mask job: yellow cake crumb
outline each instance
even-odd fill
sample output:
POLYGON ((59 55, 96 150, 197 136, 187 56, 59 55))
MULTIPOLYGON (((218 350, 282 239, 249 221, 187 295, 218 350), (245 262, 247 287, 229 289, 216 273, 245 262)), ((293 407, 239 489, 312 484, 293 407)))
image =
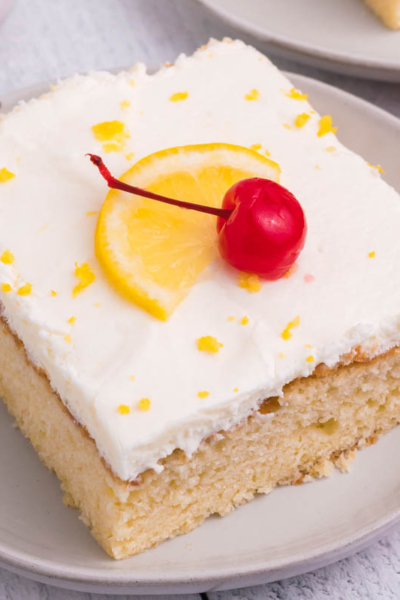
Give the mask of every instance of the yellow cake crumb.
POLYGON ((21 296, 25 296, 30 295, 32 288, 32 284, 30 283, 25 283, 24 285, 20 287, 17 291, 17 294, 21 296))
POLYGON ((313 355, 309 355, 306 359, 306 362, 311 363, 315 361, 313 360, 315 360, 313 355))
POLYGON ((374 258, 376 254, 375 251, 372 251, 368 253, 368 257, 370 258, 374 258))
POLYGON ((253 101, 258 100, 260 96, 260 92, 256 89, 252 89, 250 92, 245 95, 245 99, 249 101, 253 101))
POLYGON ((118 407, 118 412, 122 415, 129 414, 130 412, 130 408, 128 405, 124 404, 120 404, 118 407))
POLYGON ((72 343, 72 339, 70 334, 66 334, 65 336, 64 334, 64 339, 66 343, 70 344, 72 343))
POLYGON ((130 101, 126 100, 124 100, 120 102, 120 106, 121 110, 124 110, 130 107, 131 105, 130 101))
POLYGON ((15 174, 4 167, 0 169, 0 183, 4 183, 14 178, 15 176, 15 174))
POLYGON ((244 272, 240 272, 238 282, 239 287, 245 289, 249 292, 253 293, 261 291, 261 285, 259 279, 257 275, 244 272))
POLYGON ((95 275, 87 263, 83 263, 79 265, 75 262, 75 276, 78 278, 79 282, 73 289, 72 295, 75 297, 87 287, 95 280, 95 275))
POLYGON ((142 398, 138 403, 139 410, 146 412, 150 409, 151 403, 151 401, 147 398, 142 398))
POLYGON ((187 91, 183 92, 177 92, 171 95, 169 99, 172 102, 177 102, 182 101, 188 98, 188 94, 189 95, 187 91))
POLYGON ((305 113, 302 113, 298 115, 295 120, 295 124, 298 128, 302 128, 307 122, 310 118, 311 118, 309 114, 305 113))
POLYGON ((67 322, 72 325, 74 325, 76 321, 76 317, 75 316, 71 316, 68 320, 67 322))
POLYGON ((205 398, 209 396, 210 392, 206 391, 199 391, 201 392, 197 392, 199 393, 197 394, 199 398, 205 398))
POLYGON ((11 251, 7 249, 7 250, 4 251, 0 258, 1 262, 2 262, 5 264, 12 264, 14 260, 14 256, 11 252, 11 251))
POLYGON ((301 101, 306 100, 307 100, 308 96, 307 94, 304 94, 295 88, 293 86, 293 88, 284 94, 288 97, 292 99, 301 101))
POLYGON ((1 286, 2 291, 6 293, 6 292, 10 292, 12 289, 11 285, 7 283, 2 283, 1 286))
POLYGON ((281 335, 281 337, 285 340, 289 340, 292 336, 293 335, 291 331, 291 329, 296 327, 299 326, 300 322, 300 317, 296 316, 293 320, 289 322, 283 331, 281 335))
POLYGON ((241 325, 247 325, 249 322, 249 320, 248 316, 244 316, 241 320, 241 322, 240 320, 241 325))
POLYGON ((325 135, 330 132, 335 133, 337 132, 337 127, 332 127, 332 117, 329 115, 325 115, 320 118, 319 123, 319 129, 317 133, 318 137, 321 137, 325 135))
POLYGON ((199 351, 211 353, 217 353, 223 346, 222 342, 221 344, 214 336, 207 335, 209 336, 204 336, 200 337, 197 341, 197 347, 199 351))

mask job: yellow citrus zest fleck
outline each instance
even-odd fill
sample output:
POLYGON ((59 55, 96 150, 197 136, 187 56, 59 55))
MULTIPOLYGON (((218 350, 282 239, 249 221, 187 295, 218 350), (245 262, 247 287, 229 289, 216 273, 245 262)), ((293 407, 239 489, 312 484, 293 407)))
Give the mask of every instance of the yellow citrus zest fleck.
POLYGON ((72 339, 70 334, 66 334, 65 336, 64 334, 64 339, 66 343, 70 344, 72 343, 72 339))
POLYGON ((335 133, 337 132, 337 127, 332 127, 332 117, 329 115, 325 115, 320 118, 319 123, 319 129, 317 133, 317 137, 321 137, 325 135, 330 132, 335 133))
POLYGON ((171 95, 169 99, 172 102, 177 102, 182 101, 188 98, 188 92, 184 91, 186 92, 177 92, 171 95))
POLYGON ((0 169, 0 183, 4 183, 11 179, 15 177, 15 174, 10 171, 6 168, 5 167, 0 169))
POLYGON ((281 336, 284 340, 288 340, 291 338, 293 334, 292 335, 291 329, 297 327, 300 323, 300 318, 301 317, 297 316, 292 320, 294 321, 289 322, 283 331, 281 335, 281 336))
POLYGON ((151 401, 147 398, 143 398, 138 402, 138 406, 141 411, 146 412, 150 409, 151 403, 151 401))
POLYGON ((247 325, 249 322, 249 320, 248 316, 244 316, 241 320, 241 322, 240 320, 241 325, 247 325))
POLYGON ((87 263, 83 263, 79 265, 75 262, 75 276, 78 278, 79 282, 73 289, 72 295, 75 297, 87 287, 95 280, 95 276, 93 272, 87 263))
POLYGON ((99 302, 97 302, 92 305, 95 307, 100 307, 101 305, 101 303, 99 302))
POLYGON ((298 268, 298 264, 296 263, 294 263, 286 272, 283 276, 283 277, 288 279, 290 276, 297 272, 298 268))
POLYGON ((115 120, 113 121, 105 122, 92 126, 92 130, 97 140, 103 143, 103 148, 106 153, 121 151, 124 147, 127 139, 131 137, 128 129, 124 123, 115 120))
POLYGON ((129 84, 132 88, 133 87, 135 86, 135 82, 132 78, 129 82, 129 84))
POLYGON ((258 100, 260 96, 260 92, 256 89, 252 89, 250 92, 245 95, 245 99, 249 101, 253 101, 258 100))
POLYGON ((8 249, 4 251, 0 258, 1 262, 2 262, 5 264, 12 264, 14 260, 14 257, 12 253, 8 249))
POLYGON ((76 321, 76 317, 75 316, 71 316, 68 320, 68 323, 72 325, 74 325, 76 321))
POLYGON ((315 361, 313 360, 315 360, 313 355, 309 355, 306 359, 306 362, 311 363, 315 361))
POLYGON ((200 337, 197 341, 197 346, 199 351, 211 353, 217 353, 224 345, 218 341, 215 337, 207 335, 209 336, 204 336, 200 337))
POLYGON ((129 414, 130 412, 130 408, 128 405, 124 404, 120 404, 118 407, 118 412, 122 415, 129 414))
POLYGON ((50 293, 52 297, 53 297, 57 296, 57 292, 53 290, 52 289, 50 293))
POLYGON ((307 122, 310 118, 310 115, 306 113, 302 113, 298 115, 295 120, 295 124, 298 128, 302 128, 307 122))
POLYGON ((209 396, 210 392, 206 391, 202 391, 198 392, 198 397, 201 398, 205 398, 209 396))
POLYGON ((94 211, 87 211, 86 214, 87 217, 94 216, 98 214, 100 212, 96 210, 92 210, 94 211))
POLYGON ((11 285, 7 283, 2 283, 1 286, 2 291, 5 292, 10 292, 12 289, 11 285))
POLYGON ((250 149, 257 151, 261 149, 262 148, 262 144, 258 143, 257 143, 250 145, 250 149))
POLYGON ((304 94, 298 90, 296 90, 293 86, 289 91, 285 93, 286 96, 292 99, 301 101, 303 100, 307 100, 308 96, 307 94, 304 94))
POLYGON ((271 155, 270 151, 266 149, 265 152, 264 152, 267 157, 270 157, 271 155))
POLYGON ((290 130, 291 130, 291 128, 290 124, 286 123, 284 123, 283 126, 285 129, 290 130))
POLYGON ((236 318, 232 315, 231 315, 227 317, 227 321, 229 322, 233 322, 235 319, 236 318))
POLYGON ((25 296, 30 295, 32 288, 32 284, 30 283, 25 283, 24 285, 20 287, 17 291, 17 294, 21 296, 25 296))
POLYGON ((285 358, 285 354, 283 352, 279 352, 278 357, 279 359, 283 359, 285 358))
POLYGON ((379 165, 372 165, 372 164, 367 162, 367 165, 372 168, 377 170, 379 173, 384 174, 385 172, 381 166, 379 165))
POLYGON ((125 156, 126 160, 131 161, 134 157, 135 156, 134 152, 132 152, 125 154, 125 156))
POLYGON ((304 347, 305 348, 311 349, 313 346, 310 344, 305 344, 304 347))
POLYGON ((249 292, 253 293, 261 291, 261 285, 259 279, 257 275, 244 272, 239 272, 239 279, 238 283, 239 287, 245 289, 249 292))
POLYGON ((328 152, 331 153, 335 151, 336 151, 336 147, 334 146, 329 146, 324 149, 328 152))
POLYGON ((368 257, 370 258, 374 258, 376 254, 375 251, 372 251, 368 253, 368 257))
POLYGON ((135 376, 133 375, 130 376, 130 381, 134 381, 135 380, 135 376))
POLYGON ((120 102, 120 106, 121 110, 123 110, 129 108, 131 105, 130 101, 126 100, 124 100, 120 102))
POLYGON ((233 390, 235 393, 239 391, 237 387, 236 386, 233 390))

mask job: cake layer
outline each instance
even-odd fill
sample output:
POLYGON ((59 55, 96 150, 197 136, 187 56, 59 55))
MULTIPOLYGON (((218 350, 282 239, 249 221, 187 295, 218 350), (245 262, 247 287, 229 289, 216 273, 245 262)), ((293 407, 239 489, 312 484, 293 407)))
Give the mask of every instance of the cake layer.
POLYGON ((400 274, 399 197, 363 159, 344 148, 301 93, 262 54, 240 42, 214 42, 188 58, 181 56, 174 65, 149 76, 142 65, 119 75, 100 73, 68 79, 42 98, 23 105, 0 121, 0 284, 0 296, 8 325, 21 339, 32 362, 45 371, 53 388, 75 419, 85 427, 114 473, 124 480, 133 480, 147 468, 162 469, 161 461, 179 447, 190 456, 207 436, 221 430, 228 430, 249 417, 266 397, 279 396, 287 382, 310 375, 319 362, 333 367, 342 355, 360 345, 368 357, 379 354, 400 343, 400 274), (117 177, 139 158, 166 147, 206 142, 225 142, 256 147, 281 165, 281 183, 295 194, 307 214, 308 237, 294 274, 275 282, 263 282, 256 294, 238 285, 238 273, 219 261, 202 276, 168 322, 160 322, 119 295, 106 278, 93 253, 96 215, 106 195, 106 186, 84 153, 102 154, 117 177), (96 279, 78 294, 72 293, 78 283, 74 267, 88 264, 96 279), (224 345, 216 355, 199 352, 196 340, 211 334, 224 345), (116 122, 123 125, 125 134, 112 143, 104 141, 104 129, 93 126, 116 122), (142 397, 152 402, 146 413, 137 406, 142 397), (130 414, 120 414, 119 405, 129 406, 130 414), (210 394, 199 399, 200 390, 210 394))
POLYGON ((92 534, 108 553, 115 558, 124 558, 143 551, 172 536, 190 531, 212 513, 226 514, 233 508, 252 498, 255 493, 267 493, 276 485, 299 483, 307 476, 326 476, 332 472, 334 462, 346 469, 355 447, 364 447, 400 421, 400 351, 396 349, 371 361, 317 371, 315 375, 294 382, 285 387, 282 399, 272 398, 262 404, 261 409, 238 427, 205 440, 191 458, 178 451, 164 460, 162 473, 146 472, 134 483, 128 484, 112 474, 98 453, 95 444, 80 425, 73 420, 43 374, 31 365, 21 344, 5 324, 0 323, 0 393, 21 429, 30 439, 45 464, 56 472, 62 483, 66 503, 79 509, 92 534))

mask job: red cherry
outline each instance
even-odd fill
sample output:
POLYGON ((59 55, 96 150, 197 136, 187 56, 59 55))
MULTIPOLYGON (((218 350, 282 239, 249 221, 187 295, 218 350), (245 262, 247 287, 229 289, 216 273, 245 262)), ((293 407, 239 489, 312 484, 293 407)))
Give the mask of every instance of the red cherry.
POLYGON ((219 234, 219 249, 223 258, 234 267, 240 270, 256 274, 265 279, 274 280, 283 276, 295 262, 305 243, 307 227, 302 207, 292 193, 273 181, 260 178, 253 178, 240 181, 227 190, 221 207, 232 211, 228 219, 218 218, 217 227, 219 234))
POLYGON ((258 275, 264 279, 274 280, 283 276, 295 262, 304 245, 307 229, 304 212, 296 198, 285 188, 270 180, 259 178, 245 179, 232 186, 225 194, 221 208, 210 207, 168 198, 122 182, 112 176, 99 156, 89 154, 90 159, 98 168, 110 188, 121 190, 176 206, 217 216, 217 230, 219 234, 219 249, 222 256, 227 262, 237 269, 258 275))

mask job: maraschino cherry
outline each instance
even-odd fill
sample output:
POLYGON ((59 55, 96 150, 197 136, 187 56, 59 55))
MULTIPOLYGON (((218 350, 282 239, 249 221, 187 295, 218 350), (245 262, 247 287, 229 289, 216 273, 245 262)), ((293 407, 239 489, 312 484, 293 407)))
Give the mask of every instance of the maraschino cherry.
POLYGON ((292 193, 273 181, 261 178, 252 178, 241 180, 230 188, 223 197, 222 208, 217 208, 195 204, 165 197, 124 183, 113 177, 99 156, 89 154, 90 160, 95 164, 110 187, 180 207, 213 215, 218 217, 217 226, 220 253, 225 260, 236 269, 255 274, 265 279, 272 280, 278 279, 287 273, 296 260, 304 245, 307 231, 305 216, 301 206, 292 193))

